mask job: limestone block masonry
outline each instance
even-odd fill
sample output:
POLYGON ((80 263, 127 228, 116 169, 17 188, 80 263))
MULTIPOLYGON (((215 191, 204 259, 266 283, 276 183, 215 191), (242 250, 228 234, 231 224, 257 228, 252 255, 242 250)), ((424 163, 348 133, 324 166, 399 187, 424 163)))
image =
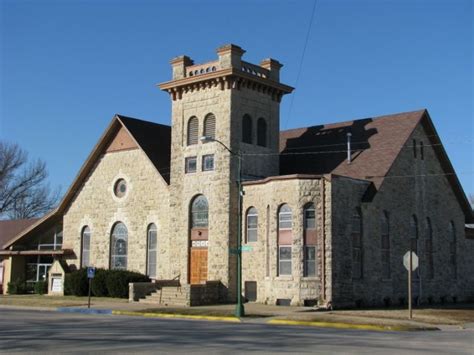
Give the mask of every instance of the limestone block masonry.
MULTIPOLYGON (((390 123, 378 125, 386 135, 396 131, 403 121, 410 129, 396 147, 383 146, 383 134, 367 143, 367 154, 362 147, 352 161, 341 163, 349 169, 334 170, 332 161, 328 166, 305 156, 287 169, 284 158, 296 148, 311 154, 312 141, 331 142, 347 128, 329 129, 302 129, 280 132, 280 104, 283 96, 294 89, 279 81, 281 64, 273 59, 264 59, 258 66, 242 60, 244 50, 234 44, 217 48, 217 60, 197 65, 186 55, 171 60, 172 79, 158 86, 171 96, 171 147, 156 151, 163 140, 169 143, 170 127, 117 115, 59 207, 31 230, 25 231, 23 242, 42 239, 40 234, 63 227, 63 255, 72 270, 82 267, 82 233, 86 225, 90 231, 90 266, 111 268, 111 233, 117 222, 123 223, 127 230, 127 269, 147 274, 147 229, 153 223, 157 230, 156 282, 131 285, 130 298, 133 302, 146 296, 148 303, 163 299, 185 305, 235 301, 237 294, 237 255, 239 220, 239 201, 238 180, 243 181, 242 212, 242 281, 244 293, 262 303, 301 305, 318 303, 340 307, 398 305, 406 303, 407 274, 402 265, 402 255, 414 244, 420 260, 420 267, 415 279, 416 300, 425 303, 472 301, 474 294, 474 240, 466 238, 464 223, 472 219, 463 202, 462 188, 446 176, 450 164, 443 150, 434 148, 429 138, 432 122, 426 110, 407 116, 378 118, 390 123), (251 241, 247 237, 246 212, 253 207, 257 212, 257 237, 251 241), (201 195, 208 201, 199 211, 191 213, 192 200, 201 195), (381 163, 380 176, 364 176, 368 165, 381 163), (286 217, 291 210, 291 229, 286 219, 279 227, 279 210, 285 203, 286 217), (116 194, 114 186, 122 179, 124 190, 116 194), (195 158, 195 166, 186 169, 186 158, 195 158), (213 156, 213 164, 203 165, 203 156, 213 156), (310 223, 305 225, 305 207, 311 204, 308 216, 310 223), (216 120, 205 129, 205 119, 210 116, 216 120), (388 218, 388 228, 382 228, 382 217, 388 218), (197 216, 198 228, 192 225, 192 215, 197 216), (280 154, 280 137, 285 146, 280 154), (298 174, 303 171, 322 175, 298 174), (412 220, 416 220, 416 234, 413 227, 412 220)), ((25 274, 27 255, 17 254, 5 261, 5 279, 10 280, 25 274)), ((18 253, 28 248, 18 242, 18 253)))
POLYGON ((63 235, 63 242, 64 248, 74 249, 75 257, 67 261, 72 267, 79 268, 81 263, 81 231, 87 225, 91 232, 90 255, 91 264, 96 267, 103 268, 110 268, 110 243, 112 227, 118 222, 124 223, 128 231, 128 252, 127 269, 139 272, 146 273, 147 228, 152 222, 157 226, 158 246, 158 253, 157 278, 171 278, 170 271, 170 264, 174 263, 169 258, 169 217, 169 197, 168 186, 141 149, 136 149, 107 153, 101 156, 64 214, 63 235), (127 187, 127 194, 122 198, 117 198, 113 192, 113 187, 118 178, 126 179, 127 187))
MULTIPOLYGON (((271 180, 265 183, 250 183, 245 185, 244 212, 252 207, 256 208, 258 213, 258 234, 257 241, 253 242, 244 241, 250 250, 243 253, 243 281, 253 281, 257 283, 257 302, 276 304, 278 299, 289 299, 292 305, 303 305, 305 300, 310 301, 324 299, 322 287, 323 261, 323 235, 329 231, 323 225, 324 202, 322 198, 323 179, 293 178, 285 180, 271 180), (313 203, 316 209, 317 242, 316 263, 317 275, 310 277, 305 277, 303 273, 303 207, 309 203, 313 203), (291 275, 278 275, 278 211, 282 204, 288 204, 292 212, 292 251, 291 262, 292 266, 291 275)), ((245 219, 243 225, 245 231, 245 219)))
POLYGON ((276 71, 280 68, 276 61, 271 61, 269 69, 244 62, 240 59, 245 51, 238 46, 228 45, 217 49, 218 61, 195 65, 189 57, 183 56, 172 60, 173 80, 159 85, 162 89, 169 92, 172 100, 172 135, 170 201, 170 221, 172 240, 170 244, 170 259, 180 261, 171 265, 171 273, 179 275, 182 282, 190 282, 190 241, 190 208, 193 198, 199 195, 204 195, 209 203, 207 281, 220 281, 228 291, 228 299, 233 300, 236 296, 236 257, 228 252, 237 245, 237 222, 238 208, 237 195, 238 161, 237 154, 257 154, 242 159, 242 175, 262 178, 279 174, 278 158, 279 140, 279 107, 281 96, 293 89, 279 83, 276 74, 272 75, 273 80, 269 79, 271 70, 276 71), (215 116, 215 138, 219 142, 188 142, 188 124, 191 118, 198 120, 198 136, 204 136, 204 119, 209 113, 215 116), (242 121, 245 114, 252 118, 251 129, 251 143, 242 143, 242 121), (266 124, 265 144, 257 145, 257 119, 264 119, 266 124), (204 155, 214 155, 214 169, 210 171, 202 171, 202 159, 204 155), (185 172, 185 160, 190 157, 196 157, 197 167, 195 172, 185 172), (267 155, 265 158, 256 156, 263 153, 267 155))

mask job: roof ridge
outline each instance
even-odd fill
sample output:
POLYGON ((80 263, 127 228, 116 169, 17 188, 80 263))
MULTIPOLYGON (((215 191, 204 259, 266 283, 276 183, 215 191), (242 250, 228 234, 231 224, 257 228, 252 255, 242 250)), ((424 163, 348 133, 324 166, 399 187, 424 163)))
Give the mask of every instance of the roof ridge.
POLYGON ((142 122, 159 126, 167 127, 171 127, 171 125, 164 124, 146 120, 139 118, 132 117, 116 113, 115 116, 120 120, 132 120, 140 122, 142 122))
POLYGON ((373 121, 383 119, 393 118, 395 116, 399 116, 411 114, 419 114, 420 119, 427 110, 428 109, 424 108, 418 110, 402 112, 383 115, 370 117, 360 118, 349 120, 323 123, 310 126, 298 127, 280 131, 280 133, 286 132, 290 132, 308 128, 322 126, 322 127, 330 125, 338 125, 357 121, 361 121, 369 119, 373 121))

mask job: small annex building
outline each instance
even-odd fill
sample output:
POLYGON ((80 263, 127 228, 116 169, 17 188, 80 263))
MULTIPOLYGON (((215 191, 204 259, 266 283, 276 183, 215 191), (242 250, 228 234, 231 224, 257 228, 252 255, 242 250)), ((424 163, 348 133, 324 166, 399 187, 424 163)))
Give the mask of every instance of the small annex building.
POLYGON ((7 279, 19 274, 31 283, 39 280, 38 271, 43 265, 29 253, 47 248, 49 257, 62 260, 71 270, 87 266, 132 270, 147 274, 159 285, 162 280, 175 280, 189 305, 194 293, 217 292, 212 302, 236 300, 239 193, 237 183, 240 175, 243 182, 242 211, 242 272, 244 296, 251 301, 273 304, 309 305, 316 303, 338 307, 371 306, 403 303, 406 297, 407 273, 402 264, 402 256, 410 249, 419 255, 420 267, 413 275, 413 288, 418 302, 465 301, 474 298, 474 238, 466 236, 465 225, 473 222, 473 213, 427 110, 423 110, 280 131, 280 101, 294 89, 280 82, 280 62, 269 58, 256 65, 242 60, 244 50, 234 44, 217 48, 217 60, 197 65, 186 55, 172 59, 172 79, 158 86, 170 95, 172 108, 171 126, 115 115, 57 208, 46 216, 27 226, 3 243, 0 254, 8 271, 7 279))

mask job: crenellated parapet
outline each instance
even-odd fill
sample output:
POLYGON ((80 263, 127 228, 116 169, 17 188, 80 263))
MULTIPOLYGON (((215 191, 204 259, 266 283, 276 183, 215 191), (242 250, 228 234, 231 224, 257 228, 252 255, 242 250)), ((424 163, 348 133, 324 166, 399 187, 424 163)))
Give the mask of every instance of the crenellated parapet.
POLYGON ((247 62, 242 60, 242 56, 245 52, 241 47, 232 44, 228 44, 217 49, 218 60, 213 61, 202 64, 194 64, 193 60, 187 56, 176 57, 171 61, 173 77, 171 81, 159 84, 160 89, 168 92, 171 96, 173 101, 182 99, 183 95, 204 89, 217 87, 221 90, 237 89, 238 90, 245 88, 268 95, 275 101, 280 102, 283 95, 293 92, 293 88, 279 82, 279 73, 282 66, 278 61, 270 58, 264 60, 258 65, 247 62))

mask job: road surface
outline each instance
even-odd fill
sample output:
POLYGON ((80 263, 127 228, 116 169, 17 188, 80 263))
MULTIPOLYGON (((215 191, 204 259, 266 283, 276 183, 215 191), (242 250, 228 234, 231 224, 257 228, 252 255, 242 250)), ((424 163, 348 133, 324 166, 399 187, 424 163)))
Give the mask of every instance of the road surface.
POLYGON ((474 354, 474 329, 460 330, 404 332, 382 332, 271 325, 252 323, 232 323, 103 315, 66 314, 66 313, 16 310, 0 308, 0 352, 8 352, 50 353, 64 352, 99 353, 139 353, 137 352, 225 354, 251 352, 271 354, 298 353, 333 353, 384 354, 416 353, 445 354, 474 354))

